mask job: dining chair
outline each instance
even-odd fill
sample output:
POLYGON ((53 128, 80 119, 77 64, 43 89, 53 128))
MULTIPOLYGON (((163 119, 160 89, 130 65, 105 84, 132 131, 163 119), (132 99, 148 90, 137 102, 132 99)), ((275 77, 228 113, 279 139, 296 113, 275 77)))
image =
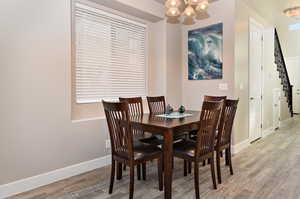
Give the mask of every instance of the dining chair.
POLYGON ((121 163, 127 165, 130 169, 129 199, 133 199, 134 185, 134 170, 135 166, 140 165, 148 161, 157 159, 158 174, 159 182, 159 190, 163 190, 162 167, 162 152, 160 148, 156 146, 144 144, 139 142, 134 142, 134 133, 132 129, 130 124, 129 107, 127 102, 108 102, 102 101, 105 112, 107 122, 110 136, 112 153, 112 161, 110 182, 109 191, 110 195, 113 191, 113 187, 115 175, 115 166, 116 162, 121 163))
POLYGON ((226 100, 225 103, 225 108, 224 110, 223 121, 219 124, 222 125, 222 130, 219 131, 217 136, 217 140, 215 148, 216 152, 217 173, 218 177, 218 182, 222 184, 221 174, 220 161, 221 155, 224 149, 225 151, 225 155, 226 165, 228 165, 229 166, 231 175, 233 175, 232 161, 231 158, 232 154, 231 153, 231 138, 232 130, 236 113, 237 107, 239 100, 226 100))
MULTIPOLYGON (((220 101, 224 100, 225 101, 227 98, 227 96, 214 96, 204 95, 204 101, 220 101)), ((219 120, 218 119, 217 129, 217 133, 220 130, 221 126, 219 124, 222 122, 223 118, 222 116, 224 115, 225 103, 224 103, 222 109, 219 120)), ((198 132, 193 131, 191 133, 190 131, 190 136, 193 140, 193 136, 195 138, 194 134, 198 132)), ((203 160, 203 166, 207 165, 206 164, 205 160, 204 162, 203 160)), ((189 174, 191 170, 189 167, 189 174)), ((208 163, 210 163, 209 161, 211 160, 208 160, 208 163)), ((220 155, 223 156, 223 154, 220 155)), ((189 166, 190 168, 190 163, 189 166)))
MULTIPOLYGON (((148 95, 147 99, 150 115, 164 114, 166 111, 166 103, 165 98, 164 96, 150 97, 148 95)), ((184 134, 182 133, 177 135, 175 134, 173 138, 173 139, 175 142, 179 141, 183 139, 186 139, 187 135, 186 133, 184 134)), ((152 141, 153 145, 155 143, 159 145, 162 145, 163 143, 163 141, 159 139, 154 139, 157 137, 152 137, 154 138, 152 141)))
POLYGON ((199 129, 196 135, 197 138, 196 141, 187 140, 174 144, 174 157, 180 158, 184 160, 184 166, 185 164, 184 172, 186 175, 186 165, 188 161, 194 163, 194 177, 195 191, 196 199, 200 199, 199 190, 199 162, 210 159, 211 175, 214 189, 217 189, 215 174, 214 158, 215 142, 216 130, 218 121, 223 105, 224 101, 216 102, 208 101, 204 101, 203 104, 199 123, 200 125, 199 129))
POLYGON ((224 115, 225 103, 225 102, 227 98, 227 96, 209 96, 205 95, 204 97, 204 101, 222 101, 222 100, 224 101, 222 109, 219 120, 217 125, 217 129, 218 131, 222 129, 222 127, 223 126, 219 125, 222 121, 224 115))
MULTIPOLYGON (((143 111, 143 101, 142 97, 138 97, 124 98, 120 97, 119 100, 121 102, 127 102, 129 107, 129 116, 132 117, 139 117, 143 116, 144 112, 143 111)), ((151 136, 146 136, 144 131, 142 131, 138 129, 132 129, 134 136, 134 140, 139 141, 143 143, 154 145, 159 145, 159 144, 155 137, 151 136)), ((142 169, 142 174, 143 180, 146 180, 146 163, 144 163, 143 162, 142 167, 139 165, 137 165, 137 175, 139 181, 141 177, 141 167, 142 169)), ((120 165, 119 163, 117 171, 120 173, 118 179, 122 178, 122 169, 118 168, 123 165, 120 165)))
POLYGON ((151 115, 158 114, 164 114, 166 110, 166 105, 165 98, 164 96, 150 97, 148 95, 147 99, 149 110, 151 115))

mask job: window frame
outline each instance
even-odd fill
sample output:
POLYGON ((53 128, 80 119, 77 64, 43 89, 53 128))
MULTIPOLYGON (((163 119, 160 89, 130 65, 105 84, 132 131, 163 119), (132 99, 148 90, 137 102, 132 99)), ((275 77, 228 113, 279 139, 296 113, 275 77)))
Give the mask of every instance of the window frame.
POLYGON ((111 101, 118 101, 120 96, 113 97, 107 98, 100 98, 97 100, 93 100, 82 101, 78 102, 76 92, 76 35, 76 15, 75 11, 76 7, 76 2, 92 8, 93 9, 98 9, 111 15, 118 17, 123 20, 127 20, 134 23, 143 24, 145 27, 145 84, 145 96, 131 96, 134 97, 141 97, 145 99, 149 92, 149 26, 149 22, 133 16, 113 9, 87 0, 71 0, 71 57, 71 72, 72 76, 71 81, 71 94, 73 103, 78 104, 93 104, 102 102, 102 100, 111 101))

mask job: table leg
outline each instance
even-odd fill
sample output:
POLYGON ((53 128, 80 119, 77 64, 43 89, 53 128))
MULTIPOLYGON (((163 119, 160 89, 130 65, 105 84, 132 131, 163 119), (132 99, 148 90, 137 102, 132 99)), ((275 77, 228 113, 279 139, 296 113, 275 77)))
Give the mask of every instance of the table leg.
POLYGON ((167 130, 164 134, 164 145, 163 149, 164 155, 164 189, 165 199, 171 199, 172 197, 172 175, 173 171, 172 167, 173 155, 173 134, 172 130, 167 130))

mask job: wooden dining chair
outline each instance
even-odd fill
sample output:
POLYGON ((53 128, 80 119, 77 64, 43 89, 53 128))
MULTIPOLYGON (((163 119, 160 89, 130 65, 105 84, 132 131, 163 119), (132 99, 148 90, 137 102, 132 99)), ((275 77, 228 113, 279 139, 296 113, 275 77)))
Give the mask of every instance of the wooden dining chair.
MULTIPOLYGON (((205 95, 204 97, 204 101, 225 101, 227 97, 228 96, 209 96, 205 95)), ((218 119, 217 130, 219 130, 219 123, 221 122, 222 116, 224 113, 225 103, 223 103, 223 105, 219 120, 218 119)), ((193 135, 197 134, 197 131, 193 131, 189 133, 191 134, 190 135, 193 137, 193 135)))
MULTIPOLYGON (((204 101, 220 101, 224 100, 225 101, 227 98, 227 96, 214 96, 204 95, 204 101)), ((224 103, 222 109, 219 120, 218 119, 217 129, 217 133, 220 130, 221 126, 219 125, 222 121, 224 115, 225 103, 224 103)), ((191 132, 190 135, 190 137, 194 137, 195 132, 191 132)), ((206 164, 205 160, 203 163, 203 166, 207 165, 206 164)), ((208 160, 208 163, 210 163, 209 161, 211 160, 208 160)), ((189 171, 191 171, 191 170, 189 167, 189 171)), ((223 154, 220 155, 223 156, 223 154)), ((190 167, 190 163, 189 166, 190 167)))
POLYGON ((215 142, 216 130, 218 121, 222 108, 224 102, 222 101, 218 102, 214 102, 204 101, 203 104, 200 119, 200 127, 197 133, 197 137, 196 142, 189 140, 185 140, 181 142, 174 144, 174 157, 180 158, 184 160, 184 166, 185 164, 184 172, 186 175, 186 165, 188 161, 194 163, 194 179, 196 199, 200 199, 199 190, 199 163, 205 160, 210 159, 211 173, 213 184, 214 189, 218 188, 217 187, 215 176, 214 158, 215 142))
POLYGON ((231 175, 233 175, 232 161, 231 158, 231 138, 232 130, 236 113, 237 107, 239 100, 226 100, 225 102, 225 106, 224 113, 222 121, 220 124, 222 126, 218 132, 216 146, 215 145, 216 155, 217 171, 218 179, 218 183, 222 183, 221 173, 220 162, 221 155, 225 149, 225 155, 226 165, 228 165, 229 166, 231 175))
POLYGON ((166 110, 166 105, 165 98, 164 96, 150 97, 148 95, 147 100, 149 109, 150 113, 150 114, 154 115, 155 114, 164 114, 166 110))
POLYGON ((156 146, 151 145, 147 145, 139 142, 134 142, 133 136, 133 131, 130 124, 129 107, 127 102, 104 102, 103 100, 103 105, 105 112, 110 136, 112 153, 112 162, 110 184, 109 191, 110 195, 113 191, 113 187, 115 175, 115 166, 116 162, 121 163, 127 165, 130 169, 129 199, 133 199, 134 185, 134 170, 135 166, 140 165, 148 161, 158 159, 158 165, 159 190, 163 190, 162 167, 162 152, 160 148, 156 146))
MULTIPOLYGON (((140 97, 124 98, 120 97, 119 100, 121 102, 127 102, 129 107, 129 113, 130 117, 139 117, 143 116, 144 113, 143 108, 143 101, 142 97, 140 97)), ((154 145, 159 145, 159 144, 155 137, 151 136, 146 136, 144 131, 142 131, 138 129, 132 129, 134 136, 134 140, 139 141, 143 143, 154 145)), ((146 180, 146 163, 144 163, 143 162, 142 167, 139 165, 137 165, 137 175, 139 181, 141 178, 141 168, 142 170, 142 174, 143 180, 146 180)), ((117 178, 118 179, 122 178, 122 169, 118 168, 121 166, 119 163, 117 171, 119 171, 119 174, 117 178)))
MULTIPOLYGON (((164 96, 150 97, 148 95, 147 99, 150 115, 164 114, 166 111, 166 103, 165 98, 164 96)), ((182 134, 174 135, 173 139, 176 143, 178 141, 186 138, 188 134, 186 134, 180 133, 182 134)), ((163 143, 163 141, 159 139, 155 139, 155 137, 152 137, 152 143, 155 144, 162 145, 163 143)))
POLYGON ((222 129, 222 127, 223 126, 219 125, 222 121, 221 120, 223 119, 225 107, 225 102, 227 98, 227 96, 209 96, 205 95, 204 97, 204 101, 222 101, 222 100, 224 101, 222 109, 219 120, 217 125, 217 129, 218 131, 222 129))

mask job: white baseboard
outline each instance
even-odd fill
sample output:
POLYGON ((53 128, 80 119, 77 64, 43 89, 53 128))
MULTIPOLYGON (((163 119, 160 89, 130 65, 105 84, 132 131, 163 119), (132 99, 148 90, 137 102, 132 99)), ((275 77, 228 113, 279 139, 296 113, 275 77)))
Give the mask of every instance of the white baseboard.
POLYGON ((236 154, 243 150, 249 146, 250 146, 250 142, 249 139, 247 139, 237 144, 232 146, 232 150, 233 154, 236 154))
POLYGON ((280 128, 285 127, 292 123, 294 120, 294 118, 290 117, 292 118, 285 119, 287 120, 280 121, 280 128))
POLYGON ((95 169, 103 167, 109 165, 111 162, 111 156, 109 155, 103 157, 88 161, 67 167, 59 169, 46 173, 31 177, 3 185, 0 185, 0 199, 21 193, 32 190, 36 188, 56 182, 67 178, 91 171, 95 169))
MULTIPOLYGON (((64 179, 84 173, 99 168, 109 165, 111 160, 111 156, 109 155, 103 157, 92 160, 74 165, 39 175, 24 179, 4 185, 0 185, 0 199, 11 196, 17 194, 32 190, 36 188, 56 182, 64 179)), ((233 154, 236 154, 250 146, 249 138, 237 144, 232 146, 232 150, 233 154)), ((273 133, 275 131, 270 128, 263 131, 263 138, 273 133)), ((293 119, 289 119, 284 121, 280 126, 284 125, 288 125, 293 119)))
POLYGON ((264 138, 274 133, 276 131, 272 128, 274 127, 270 127, 270 128, 263 130, 262 134, 262 138, 264 138))

